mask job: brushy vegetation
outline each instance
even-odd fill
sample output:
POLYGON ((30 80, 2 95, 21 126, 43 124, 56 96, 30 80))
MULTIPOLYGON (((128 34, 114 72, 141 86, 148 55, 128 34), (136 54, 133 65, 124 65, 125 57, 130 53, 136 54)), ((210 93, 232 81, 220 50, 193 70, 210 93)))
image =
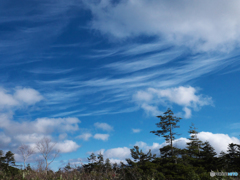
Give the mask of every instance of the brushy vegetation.
POLYGON ((160 158, 155 158, 152 162, 148 162, 142 163, 138 162, 131 166, 123 164, 119 166, 115 165, 111 166, 107 162, 103 163, 99 162, 90 163, 86 166, 84 165, 80 167, 70 168, 66 166, 65 168, 54 173, 54 172, 50 170, 46 173, 45 171, 33 170, 29 168, 25 170, 20 170, 16 168, 12 167, 5 171, 6 170, 1 169, 0 175, 0 179, 13 180, 211 180, 211 179, 215 180, 219 179, 223 180, 240 179, 237 177, 210 177, 210 173, 204 168, 200 166, 199 167, 195 167, 191 165, 186 165, 182 162, 177 163, 171 163, 171 159, 165 160, 169 163, 160 162, 163 160, 160 158))
POLYGON ((210 172, 238 172, 240 175, 240 145, 231 143, 229 144, 227 153, 221 152, 220 156, 216 157, 216 152, 209 142, 202 142, 197 137, 197 132, 194 125, 190 126, 189 132, 191 136, 185 149, 175 148, 172 143, 175 138, 176 133, 173 132, 174 128, 178 128, 177 123, 180 119, 175 117, 169 109, 164 116, 157 116, 161 119, 160 123, 155 124, 162 129, 160 130, 150 132, 152 133, 163 136, 169 144, 161 148, 160 149, 160 156, 158 157, 149 150, 146 154, 135 145, 134 148, 130 149, 132 158, 126 159, 127 164, 111 164, 107 157, 106 161, 101 153, 96 156, 93 152, 88 159, 89 163, 73 167, 69 164, 64 168, 54 172, 45 167, 39 166, 33 170, 29 165, 23 170, 16 168, 14 154, 9 150, 4 156, 2 151, 0 151, 0 179, 17 180, 221 180, 239 180, 239 177, 221 176, 210 177, 210 172))

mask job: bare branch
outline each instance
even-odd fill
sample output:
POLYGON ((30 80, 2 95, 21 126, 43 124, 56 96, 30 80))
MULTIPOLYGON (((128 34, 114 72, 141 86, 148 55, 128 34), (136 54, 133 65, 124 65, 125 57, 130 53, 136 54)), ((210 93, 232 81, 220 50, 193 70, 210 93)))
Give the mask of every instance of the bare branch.
POLYGON ((26 169, 26 165, 25 164, 28 158, 33 154, 34 154, 34 150, 27 145, 25 144, 23 144, 19 146, 18 150, 21 154, 23 158, 24 162, 24 169, 26 169))
POLYGON ((41 153, 45 161, 46 167, 45 165, 45 170, 47 173, 48 167, 54 160, 58 155, 60 151, 59 150, 55 151, 54 148, 57 143, 53 143, 51 139, 47 137, 44 137, 44 138, 40 140, 40 141, 36 143, 36 148, 38 149, 39 153, 41 153), (48 159, 52 159, 53 160, 50 160, 48 159), (52 158, 51 157, 52 155, 52 158))

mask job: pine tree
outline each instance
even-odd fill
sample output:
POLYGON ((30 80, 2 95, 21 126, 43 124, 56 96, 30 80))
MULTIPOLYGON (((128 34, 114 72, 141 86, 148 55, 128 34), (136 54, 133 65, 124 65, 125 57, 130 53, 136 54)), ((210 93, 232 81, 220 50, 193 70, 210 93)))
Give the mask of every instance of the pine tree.
POLYGON ((5 159, 4 154, 2 150, 0 150, 0 172, 4 167, 5 169, 5 159))
POLYGON ((4 158, 3 154, 4 154, 2 150, 0 150, 0 166, 3 162, 4 164, 4 158))
POLYGON ((13 153, 10 151, 9 151, 4 155, 3 151, 0 150, 0 171, 5 171, 6 173, 10 173, 12 175, 16 175, 19 171, 19 169, 12 166, 16 166, 15 163, 14 153, 13 153))
POLYGON ((200 155, 200 150, 202 146, 202 141, 199 140, 197 136, 198 132, 199 131, 196 131, 197 128, 195 127, 193 123, 192 123, 188 132, 190 134, 190 138, 187 138, 191 141, 187 143, 187 152, 189 156, 194 158, 198 157, 199 159, 200 155))
POLYGON ((108 157, 105 161, 105 168, 108 170, 112 168, 112 166, 110 162, 110 159, 108 157))
POLYGON ((151 131, 149 132, 152 133, 153 133, 158 136, 163 136, 168 144, 169 142, 170 144, 171 150, 171 154, 173 157, 173 141, 177 138, 174 136, 179 135, 175 133, 172 131, 176 128, 178 128, 181 126, 177 126, 177 124, 180 120, 181 118, 174 116, 173 117, 174 113, 169 109, 164 113, 163 117, 162 115, 156 117, 160 118, 160 122, 155 124, 157 125, 157 127, 161 128, 161 130, 151 131))
POLYGON ((179 156, 182 156, 182 150, 178 148, 174 147, 173 148, 173 156, 171 152, 172 149, 170 145, 166 145, 168 146, 165 146, 161 148, 160 149, 161 158, 163 158, 165 162, 170 161, 168 160, 173 161, 174 161, 175 164, 179 163, 178 162, 179 156))
POLYGON ((139 165, 143 165, 146 163, 144 162, 149 162, 156 158, 156 154, 152 154, 151 151, 151 149, 149 149, 148 153, 145 154, 141 149, 140 151, 138 146, 134 146, 134 148, 130 149, 132 158, 135 160, 133 161, 130 159, 129 158, 127 159, 126 160, 130 166, 139 165))
POLYGON ((204 144, 203 142, 203 147, 200 149, 202 149, 201 153, 201 157, 203 158, 207 158, 214 157, 218 154, 215 152, 215 150, 210 144, 207 140, 204 144))
POLYGON ((89 172, 91 172, 93 169, 94 171, 94 169, 97 165, 97 158, 95 154, 93 153, 88 157, 90 158, 87 158, 89 162, 88 164, 83 165, 84 169, 85 169, 89 172))
POLYGON ((232 170, 238 171, 240 168, 239 169, 240 165, 240 145, 232 143, 228 145, 228 151, 227 149, 228 154, 226 155, 229 163, 230 169, 230 170, 234 171, 232 170))
POLYGON ((5 163, 9 166, 14 166, 15 165, 15 161, 14 154, 10 151, 8 151, 5 155, 4 159, 5 163))
POLYGON ((103 155, 100 153, 99 153, 97 158, 98 160, 97 164, 101 166, 102 164, 103 166, 104 158, 103 160, 103 155))
POLYGON ((64 167, 64 171, 67 172, 71 170, 71 165, 69 161, 68 164, 64 167))
POLYGON ((160 153, 162 158, 166 158, 171 157, 172 153, 171 155, 171 147, 172 146, 169 145, 165 146, 161 148, 160 149, 160 153))
POLYGON ((204 143, 203 142, 203 147, 200 149, 202 149, 201 153, 201 157, 203 161, 203 166, 209 173, 211 170, 215 170, 217 165, 217 158, 215 156, 218 154, 214 151, 216 150, 211 146, 209 142, 208 141, 204 143))
POLYGON ((225 152, 221 151, 218 157, 218 167, 217 165, 218 170, 226 170, 228 168, 228 164, 227 155, 225 152))
POLYGON ((28 163, 26 168, 27 169, 25 170, 32 171, 32 169, 29 163, 28 163))
POLYGON ((96 160, 96 155, 93 153, 92 153, 89 158, 87 158, 89 162, 94 163, 96 160))

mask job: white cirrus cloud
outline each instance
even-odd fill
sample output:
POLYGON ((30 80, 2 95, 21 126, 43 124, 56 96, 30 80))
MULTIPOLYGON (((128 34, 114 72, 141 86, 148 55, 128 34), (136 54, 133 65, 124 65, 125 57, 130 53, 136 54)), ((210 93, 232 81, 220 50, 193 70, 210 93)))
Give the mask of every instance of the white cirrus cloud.
POLYGON ((158 110, 158 107, 154 105, 150 105, 146 103, 143 103, 141 106, 141 108, 145 110, 145 112, 149 115, 150 114, 154 116, 156 116, 160 114, 162 114, 162 112, 158 110))
POLYGON ((105 131, 112 131, 113 129, 113 127, 106 123, 101 123, 97 122, 93 124, 95 125, 94 126, 99 129, 101 129, 105 131))
POLYGON ((84 141, 88 141, 90 137, 91 139, 92 135, 91 133, 84 133, 80 135, 75 138, 83 139, 84 141))
POLYGON ((114 3, 110 0, 102 0, 97 3, 93 3, 90 1, 84 0, 86 7, 90 9, 93 15, 93 18, 91 24, 91 28, 98 30, 104 34, 111 35, 111 37, 122 38, 126 38, 134 36, 144 35, 157 36, 169 42, 179 45, 183 45, 191 47, 201 51, 218 50, 227 51, 231 49, 240 42, 240 33, 238 29, 240 28, 240 22, 239 18, 240 14, 239 10, 240 6, 240 2, 237 0, 227 1, 229 0, 203 0, 201 1, 197 0, 187 1, 189 0, 177 1, 153 0, 150 1, 146 0, 119 1, 114 3))
POLYGON ((185 112, 185 118, 190 118, 191 116, 191 109, 197 110, 201 108, 203 106, 209 105, 213 105, 212 98, 207 96, 197 94, 197 89, 193 87, 189 86, 187 87, 179 86, 179 87, 163 89, 149 88, 145 91, 140 91, 136 93, 133 97, 133 98, 141 107, 143 109, 147 112, 145 113, 151 114, 155 116, 161 114, 161 113, 158 109, 158 105, 160 104, 164 106, 171 104, 175 104, 183 107, 183 111, 185 112))
POLYGON ((141 132, 141 129, 133 129, 135 128, 132 129, 133 133, 137 133, 141 132))
POLYGON ((138 91, 135 96, 135 98, 139 100, 140 101, 147 102, 152 100, 153 96, 153 95, 147 92, 142 91, 138 91))
POLYGON ((109 134, 95 134, 94 137, 95 139, 100 140, 107 141, 109 137, 109 134))
POLYGON ((229 127, 231 129, 240 129, 240 123, 232 123, 234 124, 230 124, 229 127))

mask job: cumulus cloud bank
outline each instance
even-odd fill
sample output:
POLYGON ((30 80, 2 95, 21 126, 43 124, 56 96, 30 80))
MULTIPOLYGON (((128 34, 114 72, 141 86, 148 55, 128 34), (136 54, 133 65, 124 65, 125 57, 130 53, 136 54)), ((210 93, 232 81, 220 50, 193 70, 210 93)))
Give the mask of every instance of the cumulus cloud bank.
POLYGON ((209 141, 211 145, 215 148, 215 150, 218 154, 222 151, 224 151, 226 154, 228 145, 229 144, 231 143, 240 144, 240 140, 238 138, 234 137, 230 137, 229 135, 225 134, 214 134, 210 132, 201 132, 198 134, 198 138, 204 142, 205 141, 209 141))
MULTIPOLYGON (((216 153, 219 155, 222 150, 226 153, 227 153, 228 144, 233 143, 240 144, 240 140, 235 137, 229 137, 228 135, 224 134, 215 134, 208 132, 201 132, 198 134, 198 138, 203 142, 209 141, 209 142, 213 147, 214 148, 216 153)), ((114 148, 106 150, 102 149, 96 152, 96 153, 100 153, 101 152, 104 156, 104 158, 109 158, 113 160, 113 162, 119 162, 131 157, 130 148, 126 147, 117 147, 119 148, 114 148)), ((139 148, 143 150, 144 153, 147 153, 150 148, 152 153, 157 155, 159 157, 160 153, 159 149, 169 144, 165 143, 167 142, 160 143, 154 142, 151 146, 146 143, 141 141, 139 141, 134 144, 134 146, 138 146, 139 148)), ((189 139, 181 137, 173 141, 173 145, 174 147, 183 149, 186 148, 186 143, 189 142, 189 139)))
POLYGON ((145 91, 138 91, 134 96, 134 100, 139 104, 140 104, 141 108, 145 110, 147 113, 155 116, 160 114, 163 113, 159 111, 157 106, 160 104, 161 105, 165 106, 169 104, 175 104, 183 107, 183 111, 185 112, 185 118, 190 118, 191 116, 191 109, 197 110, 203 106, 208 105, 213 105, 211 97, 209 97, 201 95, 197 95, 197 89, 191 86, 187 87, 180 86, 180 87, 175 88, 161 89, 149 88, 145 91))
MULTIPOLYGON (((40 140, 45 137, 51 138, 51 133, 61 133, 60 135, 65 137, 61 138, 62 139, 66 138, 66 132, 74 132, 79 129, 78 125, 81 121, 76 118, 39 118, 33 121, 15 122, 17 121, 12 120, 12 115, 6 114, 0 114, 0 128, 4 131, 0 135, 0 148, 6 147, 11 148, 11 146, 15 146, 18 144, 28 144, 32 145, 40 140)), ((65 141, 57 145, 61 152, 66 152, 75 151, 79 146, 74 142, 70 140, 65 140, 65 141), (67 147, 64 151, 63 147, 67 147)))
POLYGON ((179 45, 185 45, 202 51, 217 50, 231 50, 234 46, 240 42, 240 34, 239 30, 240 26, 239 12, 240 4, 238 0, 227 1, 229 0, 200 0, 202 1, 197 0, 187 1, 189 0, 178 1, 168 0, 170 1, 160 0, 122 0, 117 3, 110 0, 102 0, 97 3, 93 3, 90 1, 84 0, 86 7, 90 9, 94 18, 91 23, 91 28, 98 30, 104 34, 107 34, 117 38, 126 38, 134 36, 144 35, 157 36, 164 39, 169 42, 179 45))
MULTIPOLYGON (((14 148, 21 144, 29 144, 32 148, 35 143, 39 141, 45 137, 50 138, 52 133, 59 134, 59 139, 62 140, 66 138, 67 136, 66 132, 75 132, 79 129, 78 124, 82 122, 77 118, 72 117, 60 118, 38 118, 32 121, 24 120, 26 121, 16 121, 14 118, 14 111, 20 108, 28 106, 33 105, 43 100, 44 98, 37 90, 30 88, 24 88, 18 87, 14 89, 16 90, 10 92, 3 88, 0 89, 0 128, 2 132, 0 134, 0 149, 5 148, 9 149, 14 148)), ((56 146, 60 151, 65 153, 77 150, 80 146, 75 142, 71 140, 65 140, 58 143, 56 146)))

